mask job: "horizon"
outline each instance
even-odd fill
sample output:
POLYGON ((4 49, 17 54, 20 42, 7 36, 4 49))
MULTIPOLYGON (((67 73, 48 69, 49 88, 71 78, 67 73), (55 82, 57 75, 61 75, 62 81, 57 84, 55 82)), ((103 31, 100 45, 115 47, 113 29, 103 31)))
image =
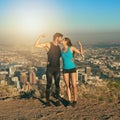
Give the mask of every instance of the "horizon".
POLYGON ((48 36, 48 41, 51 41, 52 37, 52 36, 55 32, 59 32, 68 37, 74 42, 79 39, 81 42, 86 43, 86 42, 89 44, 93 42, 99 44, 99 43, 120 44, 120 18, 119 14, 120 8, 120 1, 118 0, 102 0, 98 1, 94 0, 75 0, 77 1, 71 0, 72 1, 66 0, 67 1, 62 0, 58 1, 54 0, 48 1, 50 0, 34 0, 28 1, 30 0, 23 1, 25 0, 18 1, 14 0, 8 1, 10 0, 1 0, 0 3, 0 19, 1 17, 0 24, 0 44, 26 44, 31 44, 35 42, 39 35, 43 33, 47 33, 49 37, 48 36))

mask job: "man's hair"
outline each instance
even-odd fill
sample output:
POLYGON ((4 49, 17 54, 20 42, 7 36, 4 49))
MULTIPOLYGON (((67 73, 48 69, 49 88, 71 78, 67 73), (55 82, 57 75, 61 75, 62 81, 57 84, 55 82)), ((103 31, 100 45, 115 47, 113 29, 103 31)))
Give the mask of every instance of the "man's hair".
POLYGON ((54 40, 58 37, 63 37, 63 34, 59 33, 55 33, 53 36, 53 40, 54 40))

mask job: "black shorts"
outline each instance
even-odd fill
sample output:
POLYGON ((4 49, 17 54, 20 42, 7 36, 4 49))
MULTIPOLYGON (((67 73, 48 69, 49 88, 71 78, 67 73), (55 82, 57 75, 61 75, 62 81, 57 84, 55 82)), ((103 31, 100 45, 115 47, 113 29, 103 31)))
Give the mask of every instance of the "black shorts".
POLYGON ((76 68, 71 68, 73 69, 63 69, 63 73, 75 73, 76 72, 76 68))

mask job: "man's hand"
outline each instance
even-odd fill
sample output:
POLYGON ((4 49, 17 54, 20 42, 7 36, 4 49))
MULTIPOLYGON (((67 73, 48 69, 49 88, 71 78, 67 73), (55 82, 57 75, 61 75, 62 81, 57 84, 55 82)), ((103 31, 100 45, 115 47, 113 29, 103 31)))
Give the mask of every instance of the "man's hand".
POLYGON ((45 34, 41 34, 39 37, 39 38, 43 38, 47 37, 47 34, 43 33, 45 34))
POLYGON ((34 47, 41 47, 43 45, 40 45, 40 40, 46 37, 48 35, 46 34, 41 34, 37 40, 36 41, 34 45, 34 47))

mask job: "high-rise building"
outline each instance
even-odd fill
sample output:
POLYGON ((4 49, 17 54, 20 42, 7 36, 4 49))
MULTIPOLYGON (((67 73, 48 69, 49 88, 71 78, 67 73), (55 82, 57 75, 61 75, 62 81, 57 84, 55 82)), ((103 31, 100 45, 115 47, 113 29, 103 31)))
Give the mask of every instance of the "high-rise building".
POLYGON ((39 78, 37 79, 42 79, 42 75, 45 74, 46 74, 46 67, 37 67, 36 76, 39 78))
POLYGON ((91 74, 91 67, 85 67, 85 74, 86 72, 87 76, 91 76, 92 72, 91 74))
POLYGON ((36 84, 37 83, 36 79, 36 75, 34 71, 32 70, 30 71, 29 72, 29 80, 30 84, 36 84))
POLYGON ((15 69, 15 67, 14 66, 10 66, 9 69, 9 75, 10 77, 14 75, 15 69))
POLYGON ((26 84, 27 80, 28 82, 28 77, 26 73, 27 72, 21 72, 20 75, 20 81, 22 84, 26 84))
POLYGON ((78 76, 78 80, 81 81, 82 81, 83 77, 82 79, 82 74, 79 74, 78 76))
POLYGON ((14 83, 17 89, 20 89, 21 88, 20 84, 20 80, 19 82, 18 77, 12 77, 11 79, 14 83))
POLYGON ((87 82, 87 74, 82 74, 82 82, 87 82))
POLYGON ((82 81, 82 77, 80 76, 84 73, 84 69, 80 68, 79 67, 76 71, 76 81, 82 81))

